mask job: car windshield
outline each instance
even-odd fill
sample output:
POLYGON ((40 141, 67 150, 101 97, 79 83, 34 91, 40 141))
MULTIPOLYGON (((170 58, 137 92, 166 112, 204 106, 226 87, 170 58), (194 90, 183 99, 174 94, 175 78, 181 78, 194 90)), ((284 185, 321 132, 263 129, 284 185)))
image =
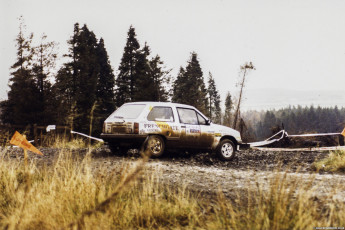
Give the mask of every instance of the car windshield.
POLYGON ((111 116, 112 118, 129 119, 134 119, 138 117, 143 110, 146 105, 142 104, 128 104, 122 106, 114 112, 111 116))

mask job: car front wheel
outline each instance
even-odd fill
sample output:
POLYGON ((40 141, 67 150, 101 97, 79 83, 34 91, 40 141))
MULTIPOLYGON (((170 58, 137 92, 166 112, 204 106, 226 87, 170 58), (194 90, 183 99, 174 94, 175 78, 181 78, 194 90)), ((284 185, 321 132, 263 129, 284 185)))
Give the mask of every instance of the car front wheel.
POLYGON ((219 144, 216 150, 217 155, 223 160, 228 161, 232 160, 234 158, 235 154, 235 147, 234 143, 231 140, 227 139, 223 139, 219 144))
POLYGON ((165 143, 163 138, 161 136, 157 135, 151 135, 148 140, 147 144, 147 148, 148 153, 151 157, 156 158, 162 156, 164 152, 165 147, 165 143))

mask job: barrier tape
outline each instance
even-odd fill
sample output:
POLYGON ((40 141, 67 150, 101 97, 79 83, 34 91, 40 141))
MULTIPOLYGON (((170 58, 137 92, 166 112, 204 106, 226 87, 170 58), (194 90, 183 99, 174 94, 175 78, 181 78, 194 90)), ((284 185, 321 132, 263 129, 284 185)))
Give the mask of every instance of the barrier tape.
MULTIPOLYGON (((281 140, 285 137, 307 137, 326 136, 330 136, 341 135, 345 136, 345 128, 342 133, 324 133, 308 134, 288 135, 288 133, 284 130, 282 130, 272 136, 268 138, 264 141, 248 143, 249 144, 251 148, 258 148, 261 146, 263 146, 268 145, 281 140), (281 133, 282 133, 281 137, 276 139, 272 139, 275 137, 279 135, 281 133)), ((311 149, 309 148, 301 148, 299 149, 295 149, 292 151, 309 151, 306 149, 311 149)), ((282 151, 278 149, 286 149, 284 148, 268 148, 273 150, 282 151)), ((324 149, 322 148, 327 148, 329 147, 324 147, 320 148, 317 148, 321 150, 311 150, 314 151, 321 151, 324 149)))
POLYGON ((266 139, 265 141, 257 142, 247 143, 251 146, 249 147, 257 147, 271 144, 275 142, 277 142, 284 138, 288 136, 288 133, 284 130, 282 130, 272 136, 266 139), (274 138, 276 136, 277 136, 281 133, 282 133, 281 137, 278 139, 271 139, 274 138))
POLYGON ((345 146, 333 146, 331 147, 322 147, 304 148, 274 148, 256 147, 252 147, 252 149, 254 149, 264 151, 286 152, 301 151, 307 152, 320 151, 330 151, 341 150, 345 150, 345 146))
POLYGON ((71 130, 72 135, 73 134, 77 134, 88 138, 96 140, 100 142, 104 142, 104 140, 102 139, 93 137, 82 133, 76 132, 71 130))
POLYGON ((328 136, 339 135, 343 135, 340 133, 320 133, 318 134, 307 134, 291 135, 288 136, 292 137, 304 137, 319 136, 328 136))

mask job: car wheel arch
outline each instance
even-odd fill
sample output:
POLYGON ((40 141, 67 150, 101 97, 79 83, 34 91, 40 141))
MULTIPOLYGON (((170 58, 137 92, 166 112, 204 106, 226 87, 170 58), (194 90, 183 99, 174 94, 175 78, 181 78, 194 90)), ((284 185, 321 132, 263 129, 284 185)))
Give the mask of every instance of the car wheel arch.
POLYGON ((236 149, 238 144, 238 143, 236 139, 232 136, 228 135, 224 135, 226 136, 222 136, 219 142, 219 143, 225 139, 228 139, 232 141, 235 146, 236 149))

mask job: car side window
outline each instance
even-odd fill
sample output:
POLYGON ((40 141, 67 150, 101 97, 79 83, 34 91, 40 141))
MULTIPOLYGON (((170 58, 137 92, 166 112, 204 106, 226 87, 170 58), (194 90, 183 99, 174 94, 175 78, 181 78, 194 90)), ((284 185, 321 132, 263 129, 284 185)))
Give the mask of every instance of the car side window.
POLYGON ((193 109, 177 108, 178 114, 179 114, 180 122, 186 124, 198 125, 198 119, 196 113, 193 109))
POLYGON ((207 124, 207 120, 204 118, 198 113, 197 114, 198 120, 200 125, 206 125, 207 124))
POLYGON ((149 114, 148 113, 147 119, 150 121, 161 121, 170 122, 174 122, 174 118, 172 108, 170 107, 153 107, 149 114))

